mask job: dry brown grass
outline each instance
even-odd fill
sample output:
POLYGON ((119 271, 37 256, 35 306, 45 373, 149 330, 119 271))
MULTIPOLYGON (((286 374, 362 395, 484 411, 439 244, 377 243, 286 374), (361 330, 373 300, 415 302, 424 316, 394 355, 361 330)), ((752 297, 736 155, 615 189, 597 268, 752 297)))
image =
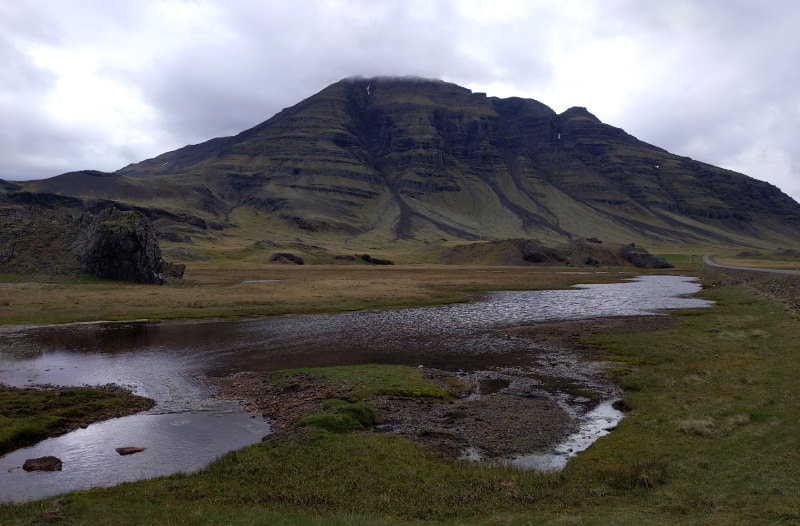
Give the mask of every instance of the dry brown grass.
POLYGON ((590 271, 561 268, 447 266, 287 266, 263 265, 216 267, 206 264, 189 265, 183 282, 164 286, 131 284, 108 281, 75 282, 53 281, 13 281, 0 283, 0 324, 41 324, 79 321, 154 318, 186 318, 232 316, 253 316, 321 312, 337 312, 369 308, 409 307, 463 301, 472 293, 493 290, 520 290, 564 288, 577 283, 616 281, 635 274, 632 270, 590 271), (241 283, 245 280, 277 280, 265 283, 241 283))
POLYGON ((794 260, 759 259, 755 258, 736 258, 716 257, 715 261, 724 265, 747 267, 793 270, 800 270, 800 261, 794 260))

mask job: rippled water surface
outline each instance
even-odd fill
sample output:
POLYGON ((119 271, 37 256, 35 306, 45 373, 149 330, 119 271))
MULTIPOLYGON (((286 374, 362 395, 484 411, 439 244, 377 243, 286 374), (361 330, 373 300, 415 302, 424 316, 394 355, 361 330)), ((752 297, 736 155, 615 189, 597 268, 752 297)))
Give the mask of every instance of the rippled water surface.
POLYGON ((289 367, 373 363, 418 364, 452 370, 480 370, 527 363, 531 358, 531 341, 503 335, 503 328, 554 320, 651 314, 667 309, 701 307, 710 303, 686 296, 700 290, 692 278, 673 276, 648 276, 617 284, 583 285, 567 290, 492 293, 471 303, 392 311, 362 311, 348 314, 279 317, 242 321, 142 322, 73 324, 36 328, 0 328, 0 382, 16 386, 36 384, 89 385, 115 383, 132 388, 136 393, 154 398, 158 405, 148 413, 100 423, 0 458, 0 499, 17 500, 48 495, 68 490, 196 469, 222 453, 259 440, 269 429, 261 419, 252 419, 229 403, 216 400, 199 377, 251 370, 272 370, 289 367), (52 454, 65 460, 62 473, 26 473, 17 468, 27 458, 52 454), (113 450, 121 445, 149 447, 144 453, 120 458, 113 450))

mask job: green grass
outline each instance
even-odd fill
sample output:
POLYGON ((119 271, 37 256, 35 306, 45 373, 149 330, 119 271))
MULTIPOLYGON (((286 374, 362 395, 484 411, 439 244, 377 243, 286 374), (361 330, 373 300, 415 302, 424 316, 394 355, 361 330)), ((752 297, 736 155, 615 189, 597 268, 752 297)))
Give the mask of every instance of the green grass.
POLYGON ((0 389, 0 454, 22 447, 30 445, 49 436, 89 422, 144 410, 151 406, 151 401, 118 389, 88 388, 49 388, 45 389, 0 389))
MULTIPOLYGON (((73 494, 19 506, 0 506, 0 523, 6 525, 47 523, 113 525, 134 524, 417 524, 430 521, 456 525, 603 524, 800 524, 800 392, 796 389, 800 370, 800 324, 777 303, 755 298, 740 287, 716 287, 704 290, 702 295, 719 303, 716 308, 681 311, 671 328, 639 333, 592 337, 626 366, 615 374, 628 389, 623 400, 628 412, 615 431, 570 462, 563 473, 544 475, 447 459, 396 436, 355 432, 344 434, 319 433, 265 442, 228 454, 197 474, 180 475, 73 494)), ((356 381, 353 370, 328 368, 330 381, 356 381)), ((385 381, 369 380, 362 388, 378 389, 385 381)))
POLYGON ((280 383, 287 382, 294 375, 301 373, 311 374, 332 385, 347 385, 353 388, 353 399, 362 399, 369 396, 382 395, 416 398, 427 398, 445 400, 451 398, 451 393, 445 389, 433 385, 425 379, 421 371, 411 367, 398 365, 363 364, 361 365, 309 368, 288 369, 275 373, 271 378, 273 382, 280 383))
POLYGON ((377 423, 377 415, 375 409, 363 402, 349 402, 345 400, 329 399, 322 403, 322 411, 306 416, 300 420, 300 425, 317 428, 334 433, 344 433, 373 426, 377 423))

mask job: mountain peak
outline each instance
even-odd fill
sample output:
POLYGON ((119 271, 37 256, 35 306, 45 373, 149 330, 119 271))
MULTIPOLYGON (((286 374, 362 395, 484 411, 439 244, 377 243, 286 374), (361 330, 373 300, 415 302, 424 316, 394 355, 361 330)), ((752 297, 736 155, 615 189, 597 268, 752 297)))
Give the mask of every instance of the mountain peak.
POLYGON ((588 119, 599 123, 601 122, 594 114, 590 113, 586 107, 578 106, 573 106, 568 109, 559 115, 566 119, 588 119))
POLYGON ((455 86, 455 84, 449 83, 440 79, 409 75, 405 76, 384 76, 380 75, 378 76, 367 77, 361 76, 354 76, 343 78, 338 82, 345 83, 378 83, 411 84, 435 84, 437 85, 450 84, 455 86))
POLYGON ((382 76, 366 77, 356 76, 343 79, 327 88, 323 91, 335 86, 345 86, 352 90, 361 91, 367 96, 371 96, 383 91, 391 94, 408 93, 416 93, 466 95, 472 95, 471 90, 449 82, 438 79, 415 76, 382 76))

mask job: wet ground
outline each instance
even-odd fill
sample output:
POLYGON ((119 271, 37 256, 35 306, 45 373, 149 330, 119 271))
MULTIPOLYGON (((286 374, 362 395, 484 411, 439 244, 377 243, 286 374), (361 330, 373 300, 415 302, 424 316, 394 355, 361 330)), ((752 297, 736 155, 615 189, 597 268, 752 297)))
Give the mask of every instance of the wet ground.
MULTIPOLYGON (((428 381, 452 393, 450 401, 374 396, 364 400, 378 411, 379 425, 367 432, 398 434, 452 457, 503 463, 544 471, 560 470, 571 457, 590 446, 597 438, 609 433, 624 415, 612 406, 621 393, 609 380, 604 370, 610 365, 602 359, 602 350, 582 341, 583 337, 598 334, 636 332, 668 328, 674 319, 664 316, 640 316, 543 323, 533 326, 504 329, 499 334, 529 348, 523 361, 514 355, 509 362, 501 355, 485 369, 449 371, 417 366, 428 381)), ((273 425, 273 435, 278 439, 304 430, 296 424, 302 417, 318 411, 322 402, 330 398, 347 398, 354 393, 354 386, 330 384, 312 374, 301 372, 282 382, 271 381, 269 372, 245 372, 211 380, 224 398, 240 400, 249 413, 268 418, 273 425)))
MULTIPOLYGON (((709 303, 686 296, 700 289, 693 279, 675 276, 647 276, 619 284, 583 285, 569 290, 491 293, 468 304, 392 311, 366 311, 334 315, 296 316, 240 321, 142 322, 74 324, 36 328, 0 328, 0 382, 12 385, 50 384, 71 385, 117 383, 156 400, 157 407, 149 413, 105 422, 0 458, 0 500, 21 500, 79 488, 196 469, 222 453, 259 440, 269 430, 266 423, 213 396, 213 390, 200 379, 204 376, 220 377, 244 371, 267 372, 290 367, 382 363, 418 365, 469 378, 477 385, 471 402, 491 406, 490 399, 506 399, 517 415, 553 408, 546 419, 556 431, 544 442, 512 447, 477 444, 480 455, 504 456, 531 446, 530 453, 545 454, 558 447, 558 441, 587 428, 593 410, 619 394, 603 375, 603 365, 567 345, 537 343, 532 335, 518 332, 520 327, 562 320, 651 315, 665 309, 705 306, 709 303), (16 469, 26 457, 49 455, 69 457, 61 473, 32 475, 16 469), (148 451, 128 457, 108 456, 107 452, 121 446, 148 446, 148 451)), ((441 427, 455 428, 453 416, 442 415, 441 427)), ((484 420, 473 428, 503 426, 484 420)), ((402 434, 402 422, 394 430, 402 434)))

